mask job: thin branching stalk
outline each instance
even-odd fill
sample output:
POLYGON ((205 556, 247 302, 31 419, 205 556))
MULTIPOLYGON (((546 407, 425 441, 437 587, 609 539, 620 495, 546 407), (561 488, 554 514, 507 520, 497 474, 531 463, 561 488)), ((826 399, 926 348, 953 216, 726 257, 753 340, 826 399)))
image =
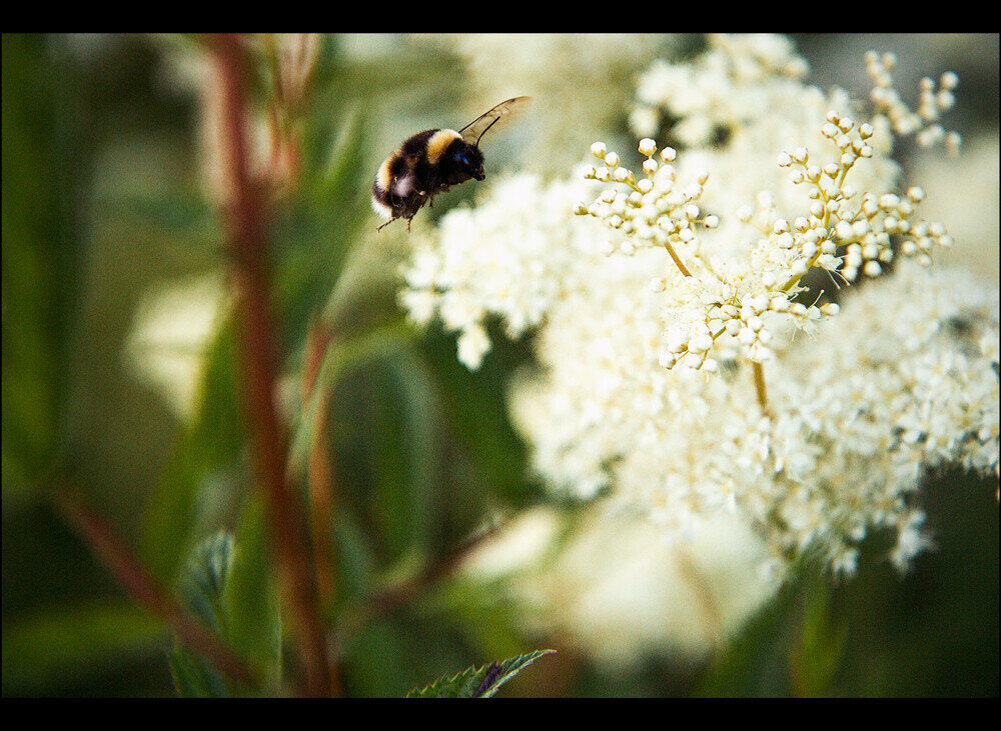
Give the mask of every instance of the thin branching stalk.
POLYGON ((71 487, 59 487, 53 493, 53 499, 58 508, 95 555, 134 599, 172 628, 183 642, 212 662, 225 675, 242 684, 255 685, 256 681, 251 669, 216 635, 185 612, 179 603, 150 575, 110 524, 89 505, 71 487))
POLYGON ((497 523, 473 535, 445 554, 426 566, 414 576, 398 584, 386 588, 370 597, 367 608, 375 615, 385 615, 402 606, 411 602, 429 587, 452 576, 455 571, 462 566, 463 562, 474 550, 499 532, 504 524, 497 523))

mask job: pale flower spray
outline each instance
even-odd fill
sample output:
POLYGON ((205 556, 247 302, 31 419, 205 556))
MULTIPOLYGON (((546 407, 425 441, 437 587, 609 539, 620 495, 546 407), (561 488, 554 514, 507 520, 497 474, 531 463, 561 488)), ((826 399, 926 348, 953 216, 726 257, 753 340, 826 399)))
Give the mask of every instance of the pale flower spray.
POLYGON ((917 110, 910 110, 892 84, 893 56, 869 53, 864 62, 874 86, 868 106, 854 102, 844 90, 822 91, 803 82, 808 69, 786 39, 773 36, 712 36, 704 54, 680 65, 655 60, 640 77, 629 124, 640 139, 635 165, 600 141, 590 147, 597 164, 581 165, 570 179, 548 182, 526 173, 496 181, 475 208, 460 208, 444 216, 437 231, 417 241, 400 300, 419 324, 436 317, 458 336, 458 359, 474 370, 489 351, 488 320, 498 319, 511 337, 531 331, 538 370, 517 375, 510 392, 511 415, 531 448, 533 467, 553 491, 599 502, 610 514, 642 513, 666 546, 690 542, 725 517, 750 529, 761 548, 750 553, 764 587, 799 557, 815 556, 839 576, 855 572, 861 540, 873 529, 891 530, 898 536, 890 558, 902 570, 930 543, 916 491, 926 471, 953 463, 984 474, 999 472, 998 291, 963 272, 935 267, 936 252, 955 243, 942 223, 922 218, 923 189, 902 183, 902 168, 891 158, 895 138, 912 134, 919 145, 957 150, 960 138, 942 125, 941 116, 954 104, 955 73, 921 81, 917 110), (674 147, 655 142, 670 132, 674 147))

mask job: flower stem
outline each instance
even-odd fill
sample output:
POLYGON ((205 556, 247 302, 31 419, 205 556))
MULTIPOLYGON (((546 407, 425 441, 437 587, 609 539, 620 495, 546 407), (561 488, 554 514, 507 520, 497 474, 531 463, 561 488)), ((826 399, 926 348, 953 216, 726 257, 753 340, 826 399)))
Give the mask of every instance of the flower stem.
POLYGON ((770 414, 767 402, 766 386, 764 376, 762 364, 756 361, 752 361, 752 366, 754 382, 758 402, 764 414, 768 415, 770 414))
POLYGON ((683 276, 688 277, 692 276, 690 272, 686 267, 669 242, 665 243, 665 247, 674 262, 679 269, 683 276))

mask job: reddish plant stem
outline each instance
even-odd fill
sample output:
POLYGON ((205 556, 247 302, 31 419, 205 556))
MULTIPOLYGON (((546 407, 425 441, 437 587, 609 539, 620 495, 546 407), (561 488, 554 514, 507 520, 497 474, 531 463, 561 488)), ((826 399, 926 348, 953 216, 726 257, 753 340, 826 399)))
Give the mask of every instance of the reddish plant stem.
POLYGON ((284 433, 275 401, 277 376, 276 347, 269 296, 269 285, 265 252, 265 200, 262 186, 251 179, 246 125, 245 52, 242 38, 233 34, 219 34, 212 39, 222 87, 224 159, 231 189, 228 201, 229 243, 238 298, 239 358, 245 411, 260 490, 265 497, 272 542, 291 607, 294 629, 303 663, 303 695, 327 697, 333 691, 331 670, 327 655, 325 628, 320 619, 316 576, 302 507, 286 476, 286 454, 284 433))
MULTIPOLYGON (((324 608, 331 606, 334 596, 333 546, 330 537, 331 524, 336 498, 332 458, 327 444, 329 415, 328 408, 329 393, 324 393, 315 420, 307 468, 312 530, 314 542, 318 587, 322 604, 324 608)), ((316 380, 325 354, 330 346, 332 335, 329 328, 318 320, 311 325, 307 338, 307 348, 303 382, 303 403, 308 403, 316 387, 316 380)))
POLYGON ((134 599, 170 626, 186 644, 208 659, 225 675, 243 684, 254 685, 256 681, 249 667, 219 638, 207 628, 190 617, 173 597, 153 579, 109 524, 69 488, 57 488, 52 494, 55 504, 93 552, 134 599))

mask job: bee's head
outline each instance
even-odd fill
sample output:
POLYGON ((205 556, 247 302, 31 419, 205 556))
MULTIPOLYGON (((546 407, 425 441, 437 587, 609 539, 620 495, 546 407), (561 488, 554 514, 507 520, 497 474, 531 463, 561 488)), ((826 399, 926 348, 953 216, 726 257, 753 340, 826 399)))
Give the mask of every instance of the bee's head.
POLYGON ((479 181, 484 180, 483 157, 482 153, 478 147, 460 140, 459 143, 454 145, 451 151, 451 161, 457 172, 461 174, 463 181, 473 178, 479 181))

